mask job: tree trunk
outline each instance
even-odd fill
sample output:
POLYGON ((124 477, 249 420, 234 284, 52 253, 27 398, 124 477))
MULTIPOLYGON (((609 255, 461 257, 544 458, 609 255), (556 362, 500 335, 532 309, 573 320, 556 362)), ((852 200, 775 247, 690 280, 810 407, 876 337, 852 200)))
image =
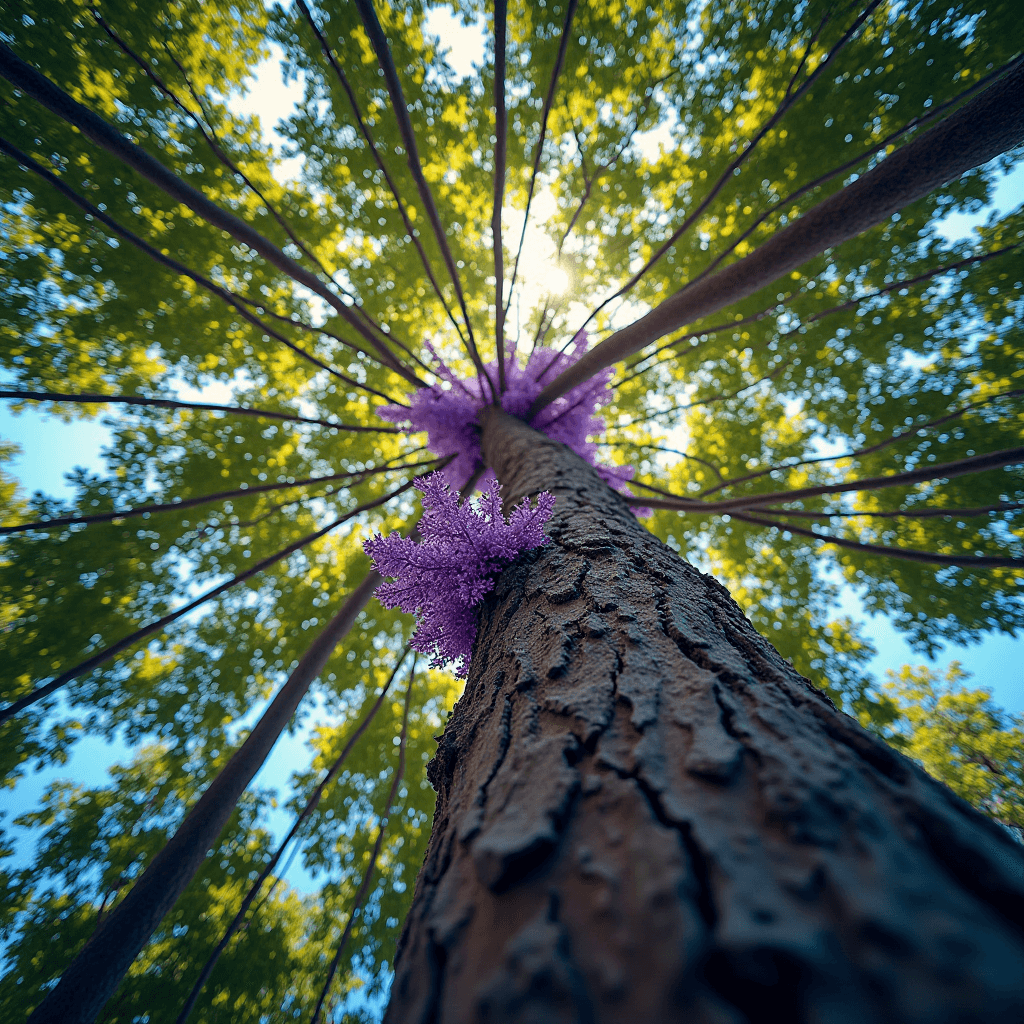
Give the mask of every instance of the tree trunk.
POLYGON ((397 955, 388 1024, 627 1022, 992 1022, 1024 1019, 1024 851, 995 824, 840 712, 758 635, 722 586, 681 559, 637 523, 626 504, 575 454, 499 411, 487 410, 483 434, 484 456, 502 480, 506 504, 546 488, 559 498, 549 530, 553 543, 507 569, 485 603, 466 690, 449 721, 428 773, 439 794, 431 839, 397 955))

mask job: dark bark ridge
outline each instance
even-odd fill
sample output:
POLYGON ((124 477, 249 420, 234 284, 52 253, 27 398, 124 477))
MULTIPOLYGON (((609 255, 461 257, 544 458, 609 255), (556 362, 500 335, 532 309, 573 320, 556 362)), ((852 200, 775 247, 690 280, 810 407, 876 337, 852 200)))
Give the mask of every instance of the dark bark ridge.
POLYGON ((502 481, 507 505, 546 488, 559 499, 548 530, 553 542, 507 568, 484 604, 469 677, 428 770, 438 798, 431 839, 396 958, 388 1024, 599 1022, 974 1022, 1024 1019, 1024 851, 993 823, 835 708, 755 631, 723 586, 685 562, 636 522, 627 505, 575 454, 499 411, 485 412, 483 453, 502 481))

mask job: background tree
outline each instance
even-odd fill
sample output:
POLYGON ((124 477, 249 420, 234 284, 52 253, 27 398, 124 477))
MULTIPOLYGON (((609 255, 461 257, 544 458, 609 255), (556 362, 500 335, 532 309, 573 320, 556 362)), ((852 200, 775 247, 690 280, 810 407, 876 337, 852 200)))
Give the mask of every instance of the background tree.
MULTIPOLYGON (((947 116, 1019 77, 1020 28, 1011 5, 839 6, 554 4, 510 8, 502 76, 494 77, 494 45, 478 74, 459 80, 424 30, 422 5, 374 12, 364 3, 273 8, 175 3, 142 13, 125 4, 30 3, 3 12, 4 397, 47 405, 66 419, 106 412, 114 432, 105 475, 78 474, 72 502, 16 495, 5 483, 3 758, 12 785, 29 766, 59 762, 76 737, 93 732, 150 745, 101 792, 56 787, 30 823, 41 833, 38 867, 10 873, 5 1010, 26 1013, 117 906, 214 775, 244 790, 237 760, 257 708, 290 675, 322 724, 310 734, 315 764, 296 778, 297 815, 371 709, 379 710, 298 828, 306 864, 330 879, 315 897, 257 895, 194 1004, 195 1019, 302 1015, 360 982, 384 989, 434 800, 421 768, 458 690, 441 672, 416 675, 408 709, 386 689, 412 624, 371 601, 338 647, 303 661, 311 640, 346 601, 373 589, 361 543, 416 519, 412 477, 434 466, 423 437, 386 424, 373 410, 437 379, 431 346, 465 380, 501 349, 567 344, 581 326, 619 346, 601 458, 637 467, 654 534, 722 581, 780 653, 870 728, 899 737, 901 700, 876 689, 864 668, 872 650, 860 626, 834 611, 841 577, 922 649, 1020 627, 1020 212, 993 219, 971 239, 949 244, 935 226, 947 213, 981 207, 1013 143, 1014 89, 1002 99, 1011 137, 952 180, 761 286, 629 353, 622 332, 689 282, 709 282, 922 139, 947 116), (283 183, 259 121, 237 115, 230 102, 273 40, 304 84, 305 101, 284 126, 303 173, 283 183), (539 213, 568 290, 539 288, 541 251, 521 248, 514 211, 539 213), (289 967, 254 975, 245 965, 278 959, 289 967), (196 616, 181 610, 213 590, 196 616)), ((243 898, 241 881, 278 867, 265 830, 266 798, 247 795, 198 872, 106 1008, 108 1020, 176 1014, 186 996, 243 898)), ((458 6, 499 34, 504 7, 458 6)))

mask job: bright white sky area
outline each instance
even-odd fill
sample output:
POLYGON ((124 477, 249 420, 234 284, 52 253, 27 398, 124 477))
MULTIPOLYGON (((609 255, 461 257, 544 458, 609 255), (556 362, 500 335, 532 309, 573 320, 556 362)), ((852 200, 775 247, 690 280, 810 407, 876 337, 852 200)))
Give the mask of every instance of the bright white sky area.
MULTIPOLYGON (((13 417, 5 404, 0 404, 0 437, 16 441, 24 451, 12 466, 28 491, 41 490, 61 498, 71 495, 63 476, 76 466, 102 472, 101 449, 109 443, 110 433, 99 421, 79 421, 69 425, 32 411, 13 417)), ((956 657, 973 676, 970 684, 991 689, 997 701, 1013 713, 1024 713, 1024 641, 999 635, 972 647, 947 646, 934 663, 940 668, 956 657)), ((106 766, 131 755, 119 742, 110 745, 95 737, 77 743, 68 765, 33 777, 17 788, 18 810, 34 807, 53 778, 74 778, 81 786, 106 783, 106 766)), ((249 95, 234 102, 240 112, 258 114, 270 139, 280 148, 282 140, 272 129, 303 98, 302 82, 283 83, 277 54, 256 68, 249 95)), ((482 62, 485 48, 482 25, 465 26, 446 10, 434 9, 428 17, 428 29, 438 35, 448 50, 448 62, 459 76, 469 75, 482 62)), ((946 220, 943 230, 950 239, 968 236, 976 225, 984 223, 995 209, 1005 213, 1024 201, 1024 164, 997 185, 991 207, 975 215, 955 214, 946 220)), ((289 772, 308 763, 304 729, 282 738, 255 783, 287 793, 289 772)), ((879 650, 871 668, 879 677, 907 662, 919 664, 928 660, 910 650, 884 618, 866 619, 866 632, 879 650)), ((550 262, 554 247, 538 228, 528 230, 524 267, 531 300, 552 280, 550 262)), ((647 155, 654 156, 668 141, 667 133, 656 129, 639 140, 647 155)), ((504 219, 508 238, 517 240, 522 222, 520 212, 508 210, 504 219)), ((848 588, 844 593, 842 613, 864 618, 857 596, 848 588)), ((297 861, 287 878, 307 891, 314 884, 297 861)), ((301 172, 302 156, 280 161, 279 174, 288 178, 301 172)), ((539 192, 531 221, 543 223, 550 197, 539 192)), ((283 810, 275 811, 271 825, 281 836, 291 822, 283 810)), ((208 400, 223 401, 223 393, 208 400)))

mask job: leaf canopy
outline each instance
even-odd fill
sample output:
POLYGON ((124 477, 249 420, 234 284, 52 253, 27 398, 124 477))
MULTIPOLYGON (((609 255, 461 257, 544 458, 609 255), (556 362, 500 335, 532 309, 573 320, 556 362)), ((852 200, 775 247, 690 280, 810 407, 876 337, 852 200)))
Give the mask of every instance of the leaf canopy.
MULTIPOLYGON (((3 874, 7 958, 0 1005, 12 1018, 33 1005, 175 827, 340 601, 369 571, 363 541, 416 522, 419 508, 409 489, 305 545, 302 540, 430 468, 425 436, 394 431, 373 410, 433 378, 433 351, 466 378, 496 354, 493 210, 496 125, 492 6, 460 1, 446 8, 493 40, 472 75, 453 70, 423 2, 376 7, 419 157, 359 4, 323 1, 310 8, 168 0, 159 4, 30 0, 0 10, 0 41, 199 193, 318 277, 334 306, 5 79, 0 79, 3 391, 18 409, 55 393, 225 404, 363 429, 199 409, 60 400, 42 406, 65 421, 101 416, 112 432, 102 474, 76 473, 70 500, 21 493, 8 472, 0 478, 5 536, 0 557, 0 690, 10 703, 281 550, 296 549, 0 724, 4 785, 16 787, 28 769, 63 764, 78 737, 118 735, 139 750, 102 788, 53 784, 39 809, 14 822, 37 842, 35 862, 3 874), (255 66, 271 57, 302 87, 303 99, 279 128, 239 112, 255 66), (107 516, 87 524, 46 525, 53 518, 107 516), (297 177, 280 173, 287 156, 303 158, 297 177)), ((973 782, 971 754, 949 762, 929 714, 993 715, 964 694, 934 699, 931 677, 904 675, 891 693, 869 677, 870 631, 836 607, 844 585, 924 651, 1022 627, 1024 477, 1020 459, 978 473, 905 483, 898 474, 1021 446, 1024 411, 1022 308, 1024 210, 993 216, 968 238, 946 239, 942 218, 981 209, 1019 149, 971 171, 722 311, 691 324, 618 365, 600 443, 608 464, 635 465, 638 482, 690 501, 646 520, 656 534, 726 584, 760 631, 831 697, 983 805, 1016 800, 973 782), (811 488, 822 494, 724 513, 692 504, 811 488), (830 487, 890 475, 892 486, 829 492, 830 487), (933 562, 905 560, 899 549, 934 553, 933 562), (960 564, 974 556, 1001 557, 1001 566, 960 564)), ((507 165, 501 223, 507 346, 524 359, 537 344, 561 347, 585 324, 597 340, 639 317, 688 282, 732 264, 975 95, 1014 60, 1024 39, 1013 3, 871 3, 867 5, 539 0, 509 4, 506 53, 507 165)), ((371 1017, 388 983, 390 959, 427 838, 434 797, 422 768, 459 689, 449 674, 419 672, 405 741, 409 768, 388 812, 403 705, 389 696, 300 830, 302 864, 324 884, 305 897, 286 887, 265 898, 221 958, 193 1011, 195 1020, 303 1018, 311 1013, 384 819, 388 833, 332 995, 334 1012, 371 1017)), ((170 1020, 270 851, 271 795, 255 789, 244 798, 216 850, 125 980, 106 1019, 170 1020)), ((289 809, 297 813, 387 683, 414 622, 372 601, 330 660, 293 726, 308 729, 311 765, 296 769, 289 809)))

